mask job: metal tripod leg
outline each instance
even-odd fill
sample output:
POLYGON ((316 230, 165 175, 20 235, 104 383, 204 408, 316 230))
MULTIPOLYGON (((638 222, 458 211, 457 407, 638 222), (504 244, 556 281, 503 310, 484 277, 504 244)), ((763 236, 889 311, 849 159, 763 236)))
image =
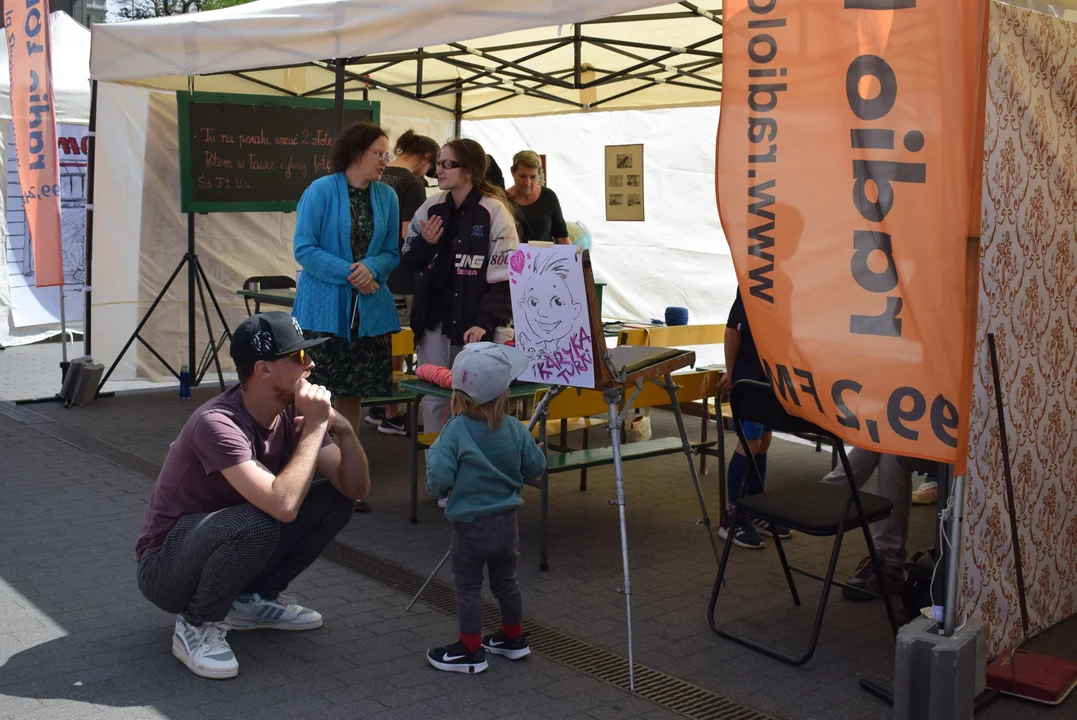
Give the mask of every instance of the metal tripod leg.
POLYGON ((717 565, 721 565, 721 557, 715 539, 696 467, 693 460, 694 452, 687 434, 686 428, 678 399, 676 395, 676 387, 670 374, 666 373, 664 377, 664 383, 655 382, 668 392, 682 442, 683 450, 687 459, 702 515, 698 523, 704 525, 708 534, 717 565))
MULTIPOLYGON (((620 431, 621 419, 618 415, 617 407, 623 396, 622 387, 606 388, 604 395, 608 405, 608 420, 612 446, 616 487, 617 493, 615 503, 618 507, 619 515, 624 583, 623 592, 625 596, 630 690, 634 691, 634 665, 631 608, 631 587, 628 555, 624 484, 622 468, 620 431)), ((625 405, 625 412, 628 412, 631 401, 625 405)))
POLYGON ((451 546, 441 560, 428 577, 415 596, 406 608, 406 612, 410 611, 428 585, 434 578, 449 559, 451 554, 451 546))

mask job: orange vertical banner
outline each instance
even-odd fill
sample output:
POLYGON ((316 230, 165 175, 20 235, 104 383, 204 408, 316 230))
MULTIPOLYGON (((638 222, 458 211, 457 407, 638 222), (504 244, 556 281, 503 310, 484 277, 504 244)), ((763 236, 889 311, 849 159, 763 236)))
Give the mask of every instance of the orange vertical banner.
POLYGON ((756 345, 779 399, 790 412, 830 430, 854 446, 953 463, 963 459, 968 416, 966 383, 973 359, 969 318, 975 318, 976 278, 965 272, 977 249, 981 190, 987 6, 985 0, 724 0, 723 96, 717 143, 716 186, 718 205, 756 345))
POLYGON ((51 68, 50 20, 48 0, 14 0, 5 4, 4 18, 9 59, 11 108, 14 127, 14 139, 18 162, 18 173, 33 251, 36 287, 62 286, 64 282, 61 236, 59 161, 51 68))

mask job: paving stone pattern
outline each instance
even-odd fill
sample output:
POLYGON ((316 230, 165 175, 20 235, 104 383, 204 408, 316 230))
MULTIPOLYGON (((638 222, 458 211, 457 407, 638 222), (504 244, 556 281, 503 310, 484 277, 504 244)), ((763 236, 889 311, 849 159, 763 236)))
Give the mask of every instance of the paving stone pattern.
MULTIPOLYGON (((198 680, 169 654, 172 619, 143 600, 135 585, 133 547, 152 481, 0 414, 0 470, 4 492, 0 520, 0 718, 312 717, 437 718, 668 718, 675 714, 538 655, 521 664, 491 663, 491 671, 473 678, 439 673, 426 666, 422 651, 455 636, 455 621, 420 604, 405 614, 406 597, 337 565, 320 559, 295 585, 297 595, 326 616, 326 627, 311 633, 231 633, 242 668, 240 679, 223 683, 198 680)), ((849 603, 833 592, 818 652, 806 666, 792 669, 713 635, 704 616, 716 569, 683 457, 671 456, 626 464, 636 661, 775 716, 792 720, 889 717, 889 709, 857 687, 860 674, 892 673, 892 640, 880 603, 849 603)), ((520 575, 528 618, 619 654, 626 652, 619 537, 609 467, 590 471, 589 491, 580 493, 575 475, 556 475, 550 506, 550 572, 538 572, 538 494, 528 489, 521 514, 520 575)), ((373 514, 357 516, 337 539, 426 576, 447 549, 450 528, 433 501, 421 493, 420 524, 408 524, 408 440, 379 435, 367 426, 361 434, 374 470, 373 514)), ((774 551, 734 550, 717 618, 792 650, 805 639, 818 596, 818 583, 798 578, 803 607, 793 608, 774 551)), ((67 411, 57 404, 36 404, 32 410, 159 464, 187 415, 213 392, 199 389, 193 401, 181 401, 172 393, 127 393, 67 411)), ((776 440, 769 464, 772 484, 820 477, 829 467, 829 454, 776 440)), ((828 541, 798 536, 786 544, 791 561, 822 571, 829 551, 828 541)), ((1002 699, 977 718, 1064 718, 1065 712, 1002 699)), ((1036 641, 1047 651, 1075 655, 1077 627, 1072 620, 1036 641)), ((932 544, 932 509, 914 508, 910 548, 932 544)), ((864 552, 861 536, 849 534, 842 552, 840 573, 850 573, 864 552)), ((717 519, 716 464, 703 480, 705 494, 717 519)), ((655 412, 655 435, 672 432, 671 415, 655 412)), ((592 446, 605 441, 595 430, 592 446)))

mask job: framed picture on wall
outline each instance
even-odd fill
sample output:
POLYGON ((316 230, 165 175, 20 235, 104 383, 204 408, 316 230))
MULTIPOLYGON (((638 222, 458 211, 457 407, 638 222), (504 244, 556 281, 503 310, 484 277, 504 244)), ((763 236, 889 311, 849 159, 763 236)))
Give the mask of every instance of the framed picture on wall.
POLYGON ((607 221, 641 221, 645 219, 644 204, 643 144, 634 145, 614 145, 605 147, 605 203, 607 221))

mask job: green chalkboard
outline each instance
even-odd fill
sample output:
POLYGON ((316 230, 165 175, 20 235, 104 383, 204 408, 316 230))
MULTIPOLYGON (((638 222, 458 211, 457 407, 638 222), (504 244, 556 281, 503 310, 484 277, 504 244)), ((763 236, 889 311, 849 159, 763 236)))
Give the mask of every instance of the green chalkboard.
MULTIPOLYGON (((181 207, 184 212, 227 212, 294 211, 305 188, 317 178, 330 173, 329 150, 336 126, 333 100, 279 96, 177 92, 181 182, 181 207)), ((345 101, 344 127, 361 121, 379 124, 380 115, 378 102, 345 101)))

